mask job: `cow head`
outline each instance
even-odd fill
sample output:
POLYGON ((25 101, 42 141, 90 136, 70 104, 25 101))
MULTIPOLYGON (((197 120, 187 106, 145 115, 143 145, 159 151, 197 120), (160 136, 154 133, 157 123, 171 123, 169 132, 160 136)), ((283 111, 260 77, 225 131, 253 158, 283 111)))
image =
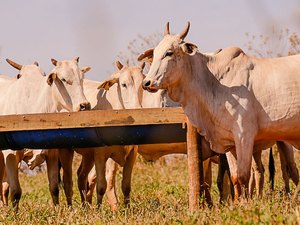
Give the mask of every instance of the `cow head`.
POLYGON ((36 167, 41 165, 46 159, 46 157, 45 152, 48 150, 44 150, 42 149, 36 150, 26 149, 25 151, 23 160, 27 163, 28 167, 32 170, 36 167))
POLYGON ((151 92, 155 92, 159 89, 168 89, 168 87, 175 85, 179 82, 181 78, 178 72, 186 66, 185 59, 188 56, 194 55, 197 51, 197 47, 193 44, 184 42, 184 40, 189 30, 190 24, 189 21, 184 30, 180 34, 174 35, 170 35, 169 28, 169 23, 167 23, 162 41, 158 45, 155 49, 151 49, 146 51, 138 57, 138 60, 143 61, 147 61, 152 62, 150 69, 143 82, 143 88, 151 92))
POLYGON ((117 60, 116 65, 118 69, 111 77, 111 78, 101 83, 98 89, 102 88, 108 90, 116 84, 115 88, 117 88, 117 93, 123 104, 124 108, 128 109, 133 108, 141 108, 142 92, 142 88, 141 86, 144 75, 142 72, 145 64, 143 62, 141 65, 133 67, 124 66, 117 60))
POLYGON ((45 73, 42 70, 39 66, 37 62, 35 62, 31 65, 22 65, 15 62, 9 59, 6 59, 7 62, 13 67, 18 70, 19 70, 19 72, 16 77, 18 79, 19 79, 23 76, 27 77, 30 76, 34 76, 32 77, 39 76, 44 76, 45 73))
POLYGON ((76 111, 87 110, 91 108, 90 104, 87 100, 83 92, 83 82, 84 74, 90 70, 91 67, 79 68, 78 63, 80 58, 78 57, 72 60, 58 61, 54 59, 50 59, 52 63, 55 67, 47 78, 47 83, 51 86, 55 83, 55 90, 56 90, 54 94, 58 102, 62 109, 65 109, 69 111, 76 111))

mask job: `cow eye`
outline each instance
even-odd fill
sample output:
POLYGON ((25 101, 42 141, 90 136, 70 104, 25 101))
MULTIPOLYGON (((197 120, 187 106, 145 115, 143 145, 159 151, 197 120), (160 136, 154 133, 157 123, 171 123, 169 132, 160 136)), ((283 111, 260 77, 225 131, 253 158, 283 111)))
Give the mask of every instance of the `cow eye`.
POLYGON ((164 58, 169 56, 170 57, 175 53, 171 50, 169 50, 165 53, 164 58))
POLYGON ((122 87, 127 88, 127 86, 124 82, 122 85, 122 87))
POLYGON ((61 81, 66 82, 66 79, 64 78, 62 78, 61 81))

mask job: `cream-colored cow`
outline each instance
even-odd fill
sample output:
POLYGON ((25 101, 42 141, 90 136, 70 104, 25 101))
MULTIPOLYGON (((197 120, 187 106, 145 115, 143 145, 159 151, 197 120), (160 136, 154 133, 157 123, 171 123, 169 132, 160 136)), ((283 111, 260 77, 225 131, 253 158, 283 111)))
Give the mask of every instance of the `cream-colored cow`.
MULTIPOLYGON (((1 106, 0 111, 0 115, 56 112, 63 109, 73 111, 85 110, 90 108, 90 104, 85 97, 83 92, 82 85, 83 74, 91 68, 86 68, 80 69, 78 65, 79 58, 75 59, 66 61, 59 61, 52 59, 55 66, 50 75, 46 76, 37 63, 30 65, 21 65, 7 59, 8 63, 19 71, 17 79, 1 76, 0 81, 0 89, 1 93, 0 104, 1 106)), ((18 210, 18 204, 22 193, 18 177, 18 165, 23 156, 23 151, 2 150, 0 164, 0 183, 4 182, 3 198, 4 204, 8 205, 8 191, 10 192, 12 204, 18 210)))
POLYGON ((252 156, 257 151, 268 147, 274 144, 276 140, 283 140, 299 149, 300 145, 299 135, 300 131, 300 78, 299 74, 300 55, 269 59, 260 59, 248 56, 239 48, 226 48, 213 55, 206 55, 199 52, 196 45, 184 41, 189 29, 189 23, 182 33, 175 35, 169 35, 168 25, 163 39, 154 50, 145 52, 140 58, 152 59, 152 64, 148 73, 143 82, 143 87, 152 93, 160 89, 166 89, 171 99, 180 103, 193 125, 197 127, 199 131, 210 143, 212 150, 221 153, 227 152, 231 172, 236 192, 236 196, 240 196, 240 186, 247 187, 249 182, 252 156))
MULTIPOLYGON (((142 71, 144 67, 144 63, 139 66, 132 67, 124 66, 119 62, 116 62, 118 69, 107 81, 100 82, 84 79, 83 84, 84 88, 84 92, 91 105, 94 110, 110 109, 141 108, 142 89, 141 84, 144 77, 142 71)), ((110 157, 120 164, 121 166, 125 166, 123 171, 124 179, 123 189, 125 194, 125 199, 129 199, 129 195, 127 186, 132 186, 126 182, 132 180, 126 177, 132 175, 126 171, 131 171, 137 154, 133 146, 106 146, 108 147, 74 149, 78 153, 82 155, 82 162, 77 172, 78 178, 78 186, 83 204, 87 199, 87 182, 88 174, 92 168, 95 162, 97 173, 97 188, 98 204, 100 205, 107 186, 105 175, 106 162, 110 157)), ((58 158, 61 162, 64 174, 63 179, 68 206, 72 204, 72 171, 73 149, 57 149, 57 155, 49 155, 50 151, 44 150, 41 152, 34 151, 34 157, 28 162, 31 168, 46 160, 48 168, 48 176, 53 203, 58 205, 58 170, 57 168, 58 158)), ((113 202, 112 207, 116 204, 113 202)))

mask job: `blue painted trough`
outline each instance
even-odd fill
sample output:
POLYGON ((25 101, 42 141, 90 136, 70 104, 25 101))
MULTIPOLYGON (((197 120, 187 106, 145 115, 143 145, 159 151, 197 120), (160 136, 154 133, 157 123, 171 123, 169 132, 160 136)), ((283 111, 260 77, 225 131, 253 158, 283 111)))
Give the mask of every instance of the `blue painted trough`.
POLYGON ((37 114, 17 115, 0 116, 0 149, 15 149, 30 148, 34 149, 45 148, 58 148, 75 147, 79 148, 115 145, 145 144, 186 142, 185 116, 181 108, 167 108, 163 109, 145 109, 123 110, 106 110, 66 113, 37 114))

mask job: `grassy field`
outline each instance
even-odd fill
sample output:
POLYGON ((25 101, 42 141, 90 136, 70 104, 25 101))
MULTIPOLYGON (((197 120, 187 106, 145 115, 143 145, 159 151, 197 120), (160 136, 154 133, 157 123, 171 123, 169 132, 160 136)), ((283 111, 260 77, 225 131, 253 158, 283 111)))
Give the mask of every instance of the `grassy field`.
MULTIPOLYGON (((275 192, 270 191, 267 183, 265 184, 264 195, 261 199, 255 198, 251 200, 246 204, 235 205, 231 203, 221 205, 217 203, 218 195, 217 187, 214 181, 211 191, 214 201, 214 206, 212 209, 204 208, 193 214, 188 214, 188 183, 187 162, 185 157, 178 158, 166 163, 159 162, 151 163, 145 163, 139 157, 134 170, 132 192, 131 198, 132 202, 130 208, 124 208, 122 205, 116 213, 112 213, 105 198, 103 206, 99 209, 93 207, 89 208, 82 208, 80 204, 79 194, 76 186, 76 176, 74 176, 74 195, 73 206, 71 209, 67 207, 61 189, 61 206, 56 208, 53 207, 48 188, 48 181, 45 173, 40 173, 35 176, 29 176, 25 174, 20 174, 21 185, 23 189, 23 195, 20 204, 19 212, 15 214, 11 207, 7 207, 1 208, 0 220, 0 224, 232 224, 300 224, 300 209, 299 204, 300 196, 294 201, 285 196, 283 190, 283 184, 278 162, 279 157, 275 155, 277 173, 276 174, 275 192)), ((213 166, 213 180, 216 181, 216 175, 217 165, 213 166)), ((121 174, 119 173, 117 179, 120 188, 119 182, 121 179, 121 174)), ((296 159, 299 163, 299 155, 297 151, 296 159)), ((266 181, 268 177, 268 170, 265 174, 266 181)), ((76 169, 77 164, 73 165, 76 169)))

